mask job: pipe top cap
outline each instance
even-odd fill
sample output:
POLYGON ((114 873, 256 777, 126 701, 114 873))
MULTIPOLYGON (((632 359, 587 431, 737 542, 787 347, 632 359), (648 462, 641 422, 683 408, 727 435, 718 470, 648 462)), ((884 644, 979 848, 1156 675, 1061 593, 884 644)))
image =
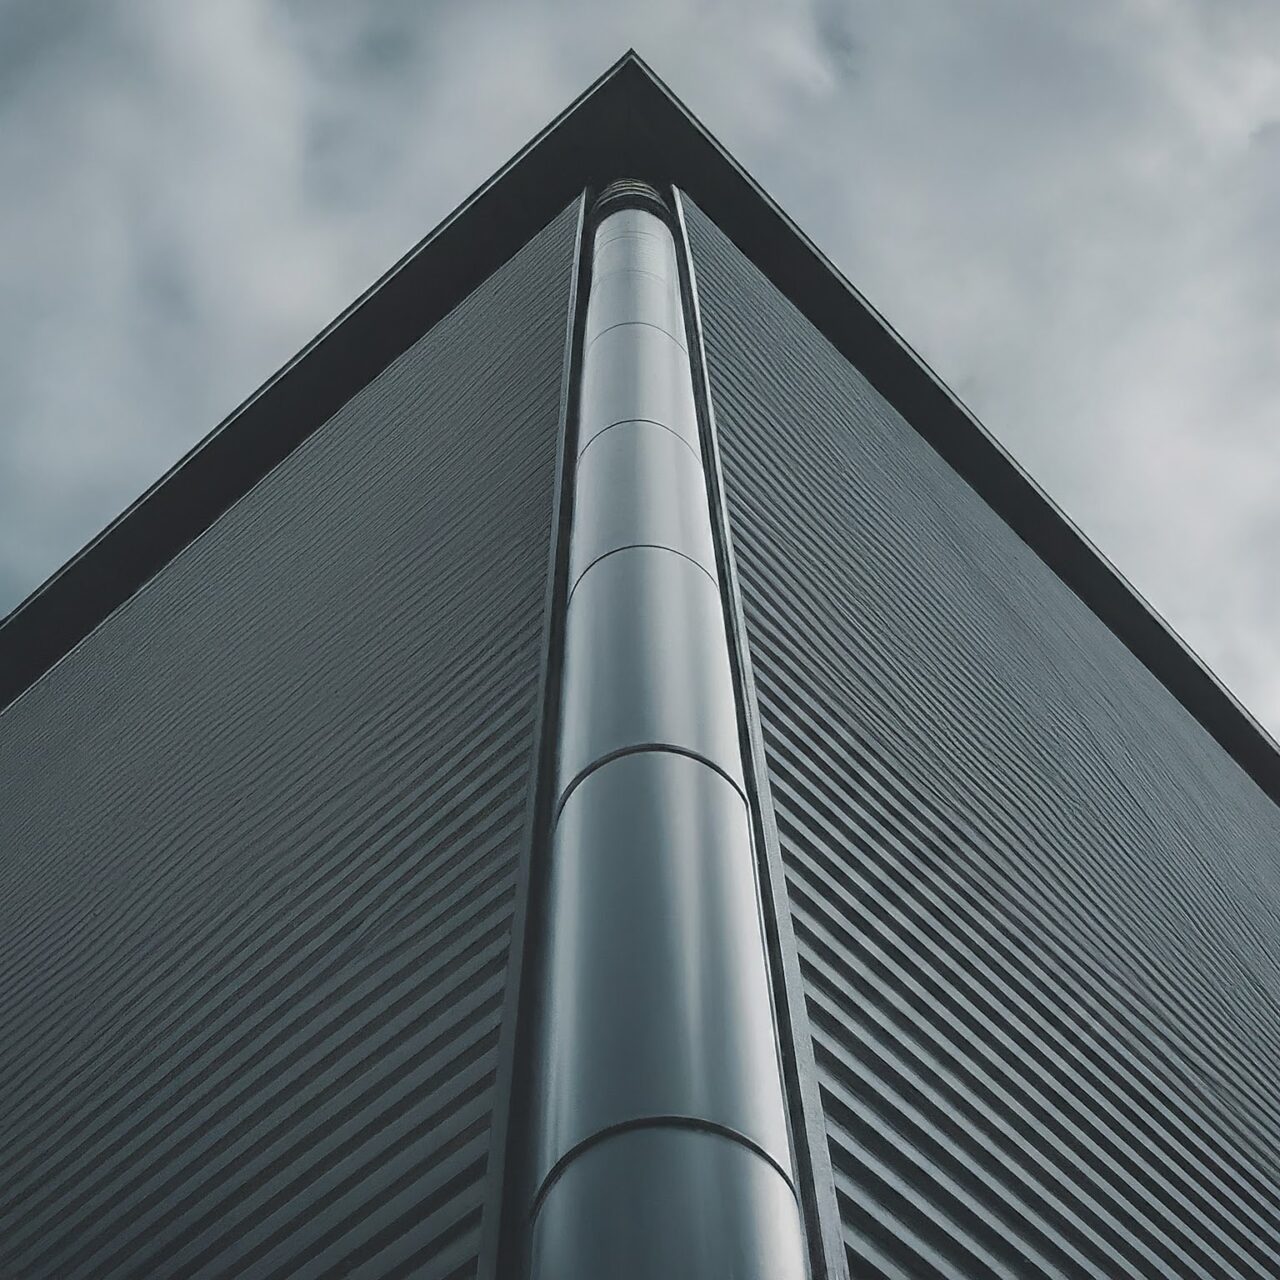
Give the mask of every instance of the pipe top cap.
POLYGON ((631 179, 621 179, 608 184, 597 198, 593 207, 593 216, 599 220, 623 209, 639 208, 655 214, 665 220, 669 219, 670 211, 656 189, 647 183, 631 179))

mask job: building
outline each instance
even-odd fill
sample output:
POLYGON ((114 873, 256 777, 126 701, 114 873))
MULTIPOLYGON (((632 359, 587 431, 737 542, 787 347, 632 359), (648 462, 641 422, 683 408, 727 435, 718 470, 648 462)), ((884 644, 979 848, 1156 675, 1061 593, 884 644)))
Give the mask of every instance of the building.
POLYGON ((0 1275, 19 1277, 183 1276, 1048 1277, 1271 1277, 1280 1273, 1280 768, 1270 739, 648 70, 630 54, 0 628, 0 1275))

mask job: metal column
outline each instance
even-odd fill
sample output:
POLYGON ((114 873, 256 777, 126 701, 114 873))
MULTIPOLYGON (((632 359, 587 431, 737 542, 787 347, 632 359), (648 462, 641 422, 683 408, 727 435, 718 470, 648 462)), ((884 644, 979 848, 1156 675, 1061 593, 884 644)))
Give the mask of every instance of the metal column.
POLYGON ((680 1277, 799 1280, 807 1274, 761 920, 734 692, 688 354, 675 245, 658 195, 638 183, 618 183, 598 201, 583 355, 555 805, 534 1042, 532 1272, 536 1280, 675 1280, 680 1277))

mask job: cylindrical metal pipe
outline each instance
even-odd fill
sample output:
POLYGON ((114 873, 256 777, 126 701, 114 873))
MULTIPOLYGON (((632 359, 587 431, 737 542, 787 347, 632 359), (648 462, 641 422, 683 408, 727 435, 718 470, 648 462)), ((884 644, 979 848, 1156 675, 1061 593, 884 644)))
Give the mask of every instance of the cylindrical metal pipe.
POLYGON ((598 203, 584 344, 555 804, 535 1047, 531 1271, 536 1280, 665 1280, 685 1276, 801 1280, 807 1273, 760 911, 732 674, 712 536, 674 240, 653 190, 629 182, 608 189, 598 203))

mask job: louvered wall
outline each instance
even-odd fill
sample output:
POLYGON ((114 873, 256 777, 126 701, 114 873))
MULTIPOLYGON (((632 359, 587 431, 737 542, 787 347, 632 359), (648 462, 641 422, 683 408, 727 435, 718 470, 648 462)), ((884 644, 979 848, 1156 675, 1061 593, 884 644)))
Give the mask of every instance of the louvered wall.
POLYGON ((919 1277, 1278 1276, 1280 1263, 1280 812, 1119 642, 697 210, 690 227, 728 495, 772 786, 851 1274, 919 1277))
POLYGON ((571 208, 350 403, 0 718, 0 1276, 470 1276, 477 1255, 517 858, 522 848, 537 699, 562 359, 576 217, 571 208))

